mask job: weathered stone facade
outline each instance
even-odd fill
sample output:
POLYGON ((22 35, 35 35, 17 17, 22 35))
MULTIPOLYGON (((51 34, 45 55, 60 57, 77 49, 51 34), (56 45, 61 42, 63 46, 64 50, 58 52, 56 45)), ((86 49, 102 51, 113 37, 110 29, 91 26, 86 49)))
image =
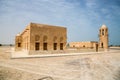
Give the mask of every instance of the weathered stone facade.
POLYGON ((108 45, 109 41, 108 40, 108 28, 104 25, 103 24, 99 30, 99 42, 92 41, 84 42, 70 42, 69 45, 70 47, 77 48, 98 48, 96 47, 103 48, 104 50, 108 50, 109 43, 108 45))
POLYGON ((106 25, 102 25, 102 26, 99 30, 99 46, 100 48, 104 48, 104 50, 108 50, 109 43, 108 38, 108 27, 107 29, 106 25))
POLYGON ((18 51, 22 50, 33 51, 48 50, 48 51, 51 50, 64 50, 67 42, 67 29, 64 27, 55 26, 51 25, 42 24, 30 23, 22 33, 17 35, 15 41, 15 50, 18 51))
POLYGON ((95 47, 97 43, 98 42, 93 41, 90 41, 86 42, 70 42, 69 45, 70 47, 77 48, 95 48, 95 47))
MULTIPOLYGON (((16 37, 15 44, 15 50, 18 51, 24 50, 31 51, 42 51, 46 50, 48 51, 61 50, 65 50, 67 41, 67 29, 63 27, 56 26, 43 24, 30 23, 20 35, 19 33, 16 37)), ((99 48, 103 48, 104 50, 108 50, 109 41, 108 40, 108 28, 104 25, 103 24, 99 30, 99 42, 94 41, 82 42, 71 42, 69 43, 69 47, 74 48, 93 48, 97 49, 99 46, 99 48)))

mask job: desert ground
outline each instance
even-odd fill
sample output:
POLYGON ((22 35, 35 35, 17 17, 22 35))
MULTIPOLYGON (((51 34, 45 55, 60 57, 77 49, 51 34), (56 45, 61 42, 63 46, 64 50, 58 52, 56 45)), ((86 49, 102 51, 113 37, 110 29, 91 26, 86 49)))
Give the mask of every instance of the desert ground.
POLYGON ((98 52, 85 52, 81 54, 77 55, 57 56, 41 57, 33 58, 35 57, 29 58, 23 58, 15 59, 11 58, 11 48, 14 48, 12 47, 5 46, 7 47, 2 46, 4 47, 0 47, 0 80, 120 80, 120 48, 118 48, 114 47, 109 49, 109 51, 105 52, 104 51, 98 52))

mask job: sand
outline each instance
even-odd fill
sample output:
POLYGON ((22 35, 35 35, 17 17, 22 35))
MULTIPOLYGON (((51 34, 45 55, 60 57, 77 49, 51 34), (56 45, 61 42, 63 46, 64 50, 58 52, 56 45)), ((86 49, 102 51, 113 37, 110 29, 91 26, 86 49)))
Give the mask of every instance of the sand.
POLYGON ((0 80, 120 80, 120 48, 112 48, 107 52, 101 52, 97 53, 95 52, 91 52, 91 54, 88 54, 88 53, 76 55, 64 56, 45 57, 31 58, 12 59, 10 57, 11 50, 11 47, 0 47, 0 80))

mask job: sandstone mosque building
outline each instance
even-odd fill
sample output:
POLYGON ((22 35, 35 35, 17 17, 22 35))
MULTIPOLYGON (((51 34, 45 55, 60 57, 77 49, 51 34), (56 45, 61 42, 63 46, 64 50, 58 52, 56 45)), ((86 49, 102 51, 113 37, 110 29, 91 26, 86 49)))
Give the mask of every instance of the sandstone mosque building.
MULTIPOLYGON (((52 51, 67 50, 66 46, 67 42, 67 29, 64 27, 49 25, 44 24, 30 23, 21 34, 17 34, 15 40, 15 50, 17 51, 21 51, 25 50, 30 52, 31 51, 52 51)), ((71 42, 67 44, 69 44, 69 48, 89 48, 94 49, 99 48, 103 48, 104 50, 108 50, 108 28, 104 25, 103 24, 99 30, 99 42, 95 41, 81 42, 71 42)))
POLYGON ((109 43, 108 38, 108 27, 107 29, 106 25, 102 25, 100 29, 99 30, 99 42, 95 41, 79 42, 70 42, 69 45, 70 47, 75 48, 96 48, 98 45, 98 48, 103 48, 105 51, 108 50, 108 41, 109 43))
POLYGON ((50 51, 48 50, 64 50, 67 42, 67 29, 64 27, 49 25, 44 24, 30 23, 21 34, 17 34, 15 40, 15 50, 18 51, 26 50, 29 51, 37 51, 42 50, 42 51, 46 50, 50 51))

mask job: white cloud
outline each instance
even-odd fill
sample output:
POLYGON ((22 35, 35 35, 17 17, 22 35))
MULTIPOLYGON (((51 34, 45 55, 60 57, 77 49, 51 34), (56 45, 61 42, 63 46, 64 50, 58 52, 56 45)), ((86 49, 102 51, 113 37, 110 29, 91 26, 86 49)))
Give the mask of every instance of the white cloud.
MULTIPOLYGON (((33 22, 51 24, 56 25, 65 26, 67 27, 69 31, 68 36, 70 42, 71 39, 72 41, 74 36, 75 37, 74 40, 76 40, 78 41, 82 39, 83 40, 91 40, 91 37, 95 39, 97 39, 97 37, 95 36, 89 36, 87 35, 97 34, 97 30, 103 23, 108 24, 117 23, 116 18, 119 22, 119 19, 118 19, 120 16, 119 9, 120 7, 117 5, 111 5, 107 4, 104 6, 102 6, 102 1, 98 2, 100 0, 70 0, 32 0, 26 1, 28 0, 3 0, 1 5, 0 6, 0 24, 9 30, 15 32, 13 33, 18 33, 18 31, 22 30, 29 22, 33 22), (13 30, 15 29, 20 29, 18 30, 13 30), (113 18, 114 20, 114 21, 112 20, 113 18), (84 35, 84 36, 82 35, 83 33, 84 35), (117 15, 117 19, 116 17, 117 15), (77 35, 78 34, 80 35, 77 35), (79 36, 81 37, 78 37, 79 36)), ((4 33, 2 29, 1 28, 1 33, 3 32, 5 35, 8 34, 9 31, 5 33, 4 33)), ((4 40, 8 38, 7 37, 5 38, 4 36, 4 40)), ((11 35, 16 35, 14 34, 13 34, 11 35)), ((14 38, 13 36, 12 38, 14 38)))

